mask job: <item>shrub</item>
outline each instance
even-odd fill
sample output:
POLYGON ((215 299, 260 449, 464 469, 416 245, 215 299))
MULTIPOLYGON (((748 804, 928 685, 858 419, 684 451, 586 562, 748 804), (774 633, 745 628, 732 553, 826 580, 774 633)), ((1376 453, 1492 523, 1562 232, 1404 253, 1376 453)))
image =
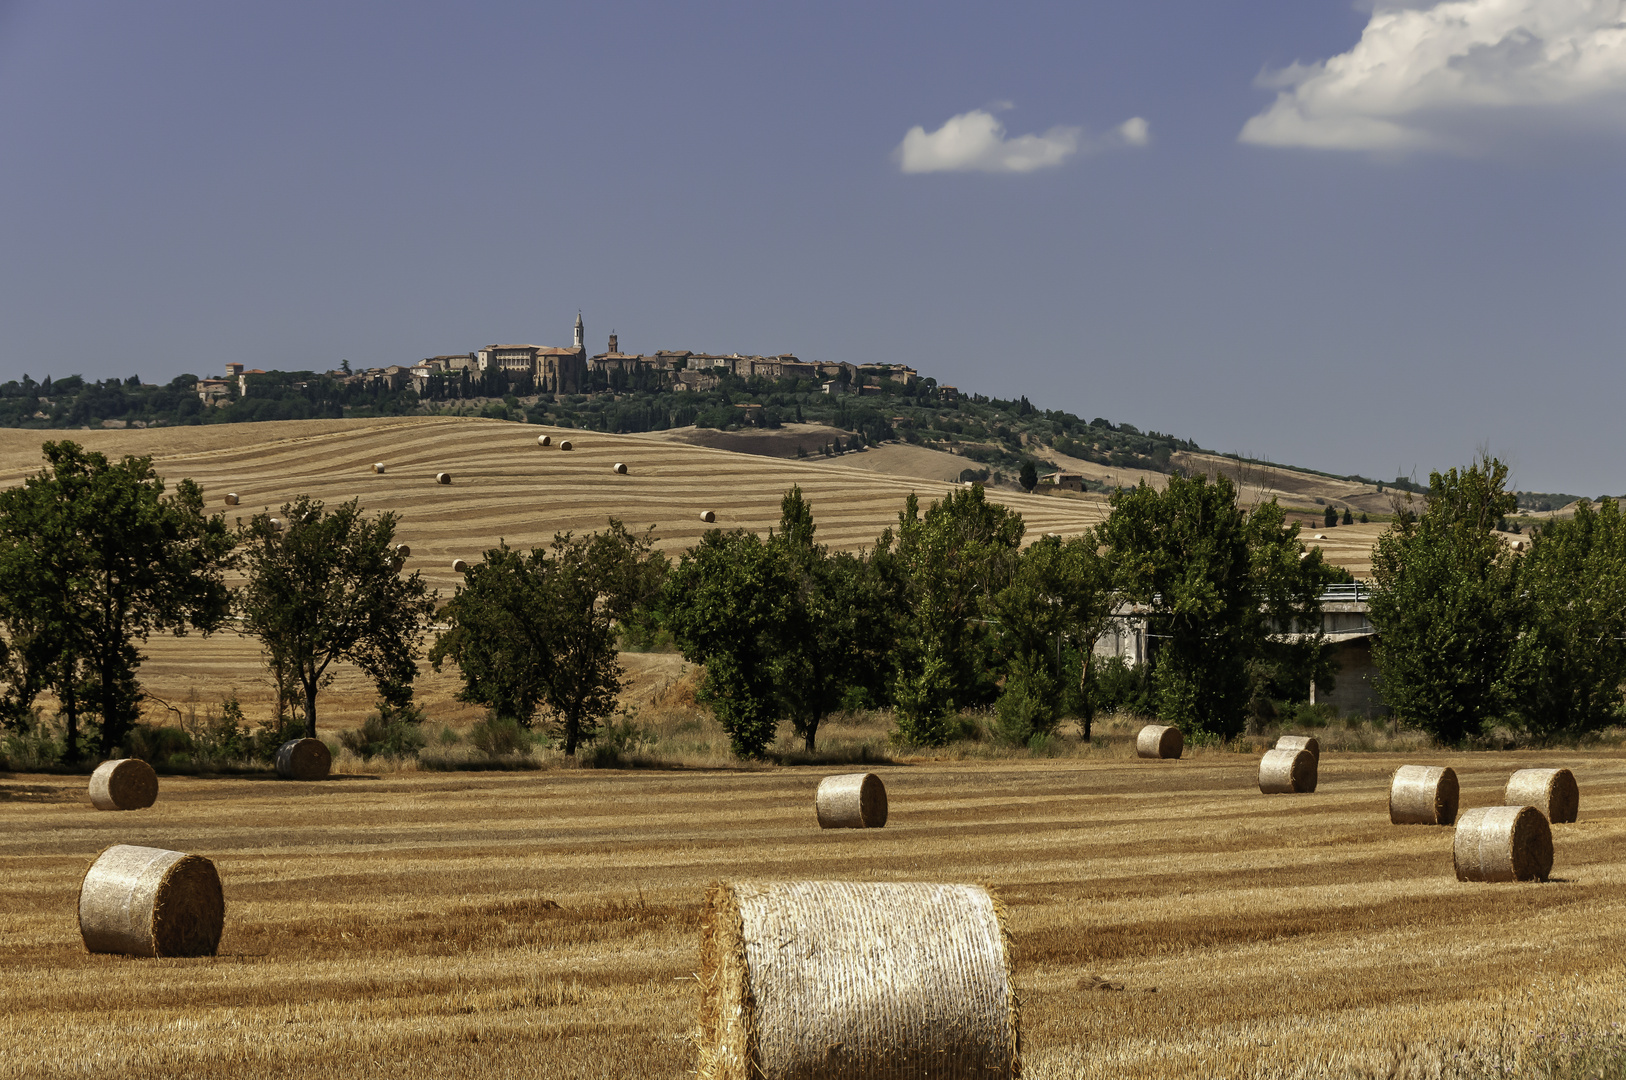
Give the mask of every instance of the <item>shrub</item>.
POLYGON ((1091 702, 1096 710, 1103 712, 1122 712, 1145 716, 1153 715, 1154 709, 1146 666, 1131 666, 1121 657, 1111 657, 1094 665, 1090 681, 1091 702))
POLYGON ((531 736, 515 719, 489 715, 471 728, 469 740, 478 750, 492 758, 529 755, 533 747, 531 736))
POLYGON ((179 727, 137 725, 131 728, 124 741, 124 748, 130 756, 140 758, 156 768, 190 765, 198 748, 197 742, 191 734, 179 727))
POLYGON ((395 717, 385 715, 381 709, 369 715, 360 729, 347 730, 340 733, 339 738, 342 745, 364 760, 379 756, 395 760, 415 757, 428 741, 418 725, 395 717))
POLYGON ((1011 745, 1026 745, 1037 737, 1047 736, 1054 730, 1057 720, 1055 701, 1057 696, 1053 681, 1043 671, 1013 674, 995 705, 995 731, 1001 740, 1011 745))
POLYGON ((32 723, 15 731, 7 733, 0 741, 0 767, 9 771, 34 771, 53 767, 60 763, 63 753, 63 746, 59 733, 39 717, 39 709, 34 709, 32 723))

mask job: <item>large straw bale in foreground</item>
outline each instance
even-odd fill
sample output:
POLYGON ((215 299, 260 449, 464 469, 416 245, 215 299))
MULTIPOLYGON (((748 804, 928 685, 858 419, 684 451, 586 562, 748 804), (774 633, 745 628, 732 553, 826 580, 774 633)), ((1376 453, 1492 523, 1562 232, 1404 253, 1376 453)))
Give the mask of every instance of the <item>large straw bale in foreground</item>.
POLYGON ((452 479, 450 474, 446 472, 436 472, 435 479, 438 484, 444 485, 448 485, 452 483, 452 479))
POLYGON ((715 512, 711 510, 705 510, 699 515, 702 522, 710 524, 715 522, 716 518, 715 512))
POLYGON ((1579 797, 1578 786, 1570 770, 1560 768, 1556 769, 1522 769, 1513 773, 1505 789, 1503 802, 1507 805, 1530 805, 1541 811, 1551 824, 1572 823, 1577 820, 1579 797))
POLYGON ((537 442, 540 447, 548 447, 552 444, 551 436, 545 434, 538 436, 537 442))
POLYGON ((1453 851, 1457 880, 1494 882, 1544 880, 1550 875, 1553 859, 1553 846, 1551 828, 1546 817, 1537 808, 1527 805, 1474 808, 1463 813, 1455 834, 1453 851))
POLYGON ((89 782, 89 798, 98 810, 135 810, 147 808, 154 804, 158 790, 158 779, 155 772, 147 762, 134 758, 105 761, 94 770, 89 782))
POLYGON ((1260 765, 1259 784, 1261 793, 1313 793, 1316 789, 1318 778, 1318 764, 1316 758, 1306 750, 1272 749, 1262 756, 1260 765))
POLYGON ((1319 762, 1320 743, 1314 736, 1298 736, 1284 735, 1279 737, 1273 749, 1304 750, 1310 753, 1319 762))
POLYGON ((215 955, 223 928, 224 903, 220 881, 213 863, 200 856, 150 847, 116 845, 104 850, 85 874, 79 895, 78 918, 84 947, 91 953, 115 953, 148 957, 190 957, 215 955))
POLYGON ((284 743, 278 750, 275 761, 275 768, 278 775, 286 779, 309 780, 319 780, 327 777, 331 766, 331 752, 321 740, 309 738, 302 738, 284 743))
POLYGON ((238 505, 240 500, 238 494, 234 492, 230 492, 225 495, 223 500, 226 505, 238 505))
POLYGON ((1459 803, 1459 782, 1454 770, 1448 767, 1406 765, 1398 768, 1392 779, 1389 800, 1391 824, 1452 825, 1456 819, 1459 803))
POLYGON ((1179 759, 1183 752, 1183 735, 1177 727, 1156 725, 1145 725, 1138 734, 1136 741, 1137 755, 1142 758, 1179 759))
POLYGON ((880 778, 870 773, 855 773, 828 777, 821 781, 816 794, 816 814, 820 828, 879 828, 885 825, 888 812, 887 798, 884 786, 880 778))
POLYGON ((778 883, 718 883, 708 888, 701 932, 700 1076, 709 1080, 787 1080, 791 1078, 1014 1078, 1020 1076, 1020 1017, 1003 909, 985 889, 974 885, 805 881, 778 883))

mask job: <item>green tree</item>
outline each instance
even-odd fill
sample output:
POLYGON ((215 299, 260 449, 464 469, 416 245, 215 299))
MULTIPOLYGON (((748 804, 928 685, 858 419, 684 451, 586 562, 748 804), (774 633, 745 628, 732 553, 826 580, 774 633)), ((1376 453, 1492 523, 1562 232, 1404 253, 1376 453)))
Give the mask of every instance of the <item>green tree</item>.
POLYGON ((1035 489, 1038 483, 1038 474, 1035 462, 1031 459, 1025 459, 1021 466, 1019 477, 1020 486, 1030 494, 1035 489))
POLYGON ((1008 586, 1017 563, 1025 526, 1019 514, 988 500, 980 483, 950 494, 921 513, 915 495, 908 496, 895 540, 889 530, 878 543, 877 558, 900 577, 903 614, 893 695, 897 706, 898 738, 913 745, 940 745, 949 738, 945 720, 955 708, 989 705, 1000 695, 998 639, 983 617, 983 604, 1008 586))
POLYGON ((1338 526, 1339 518, 1336 510, 1332 505, 1327 505, 1324 510, 1323 518, 1324 522, 1324 527, 1330 528, 1338 526))
POLYGON ((1341 525, 1353 525, 1355 520, 1351 510, 1347 506, 1343 512, 1341 520, 1341 525))
POLYGON ((1093 530, 1066 542, 1054 535, 1044 537, 1023 551, 1010 584, 990 599, 985 610, 997 627, 1007 679, 996 707, 1003 737, 1020 744, 1035 735, 1055 730, 1064 690, 1064 653, 1077 654, 1080 672, 1079 700, 1082 707, 1081 726, 1085 739, 1089 739, 1092 719, 1088 692, 1096 641, 1107 631, 1116 606, 1107 567, 1093 530))
POLYGON ((1298 541, 1298 525, 1287 526, 1282 509, 1272 500, 1249 513, 1240 507, 1230 479, 1171 475, 1162 492, 1145 485, 1113 492, 1111 514, 1099 529, 1113 581, 1122 599, 1144 610, 1152 643, 1152 690, 1160 718, 1187 731, 1232 736, 1242 731, 1251 690, 1248 665, 1293 631, 1308 633, 1313 642, 1319 632, 1319 596, 1331 575, 1318 550, 1305 551, 1298 541))
POLYGON ((1622 686, 1626 684, 1626 521, 1613 499, 1596 504, 1581 499, 1571 519, 1555 519, 1532 541, 1530 551, 1515 563, 1518 588, 1529 607, 1525 628, 1512 647, 1507 678, 1514 720, 1528 737, 1544 743, 1560 736, 1575 736, 1621 722, 1622 686))
POLYGON ((1428 731, 1445 744, 1456 744, 1481 733, 1490 720, 1503 714, 1509 703, 1508 665, 1526 615, 1527 602, 1517 594, 1515 557, 1493 533, 1497 519, 1514 508, 1517 499, 1505 490, 1507 467, 1496 459, 1484 455, 1468 468, 1432 473, 1421 515, 1405 512, 1379 540, 1373 555, 1374 587, 1368 615, 1378 632, 1373 651, 1382 674, 1384 698, 1401 720, 1428 731))
POLYGON ((395 515, 387 511, 369 519, 354 498, 329 511, 322 502, 302 495, 282 508, 280 520, 262 512, 238 528, 246 560, 247 581, 237 596, 247 630, 262 641, 271 669, 301 695, 307 737, 317 737, 317 692, 332 682, 335 662, 350 662, 374 680, 382 697, 400 699, 402 687, 410 686, 418 672, 414 656, 436 602, 419 573, 401 576, 394 554, 395 515))
POLYGON ((777 548, 744 529, 726 533, 713 528, 686 554, 668 578, 663 609, 667 626, 686 659, 706 667, 700 696, 711 704, 737 756, 755 758, 764 756, 776 737, 783 706, 776 690, 782 651, 805 629, 797 598, 800 586, 787 560, 777 548))
POLYGON ((56 690, 68 723, 66 758, 79 757, 78 714, 82 703, 94 709, 100 721, 100 751, 110 755, 123 741, 138 717, 142 692, 135 676, 143 657, 137 645, 156 631, 181 635, 194 628, 206 634, 219 627, 229 612, 230 595, 222 576, 230 564, 233 539, 221 517, 205 515, 201 488, 183 479, 169 496, 149 457, 127 457, 115 463, 70 441, 44 443, 45 468, 21 487, 0 491, 0 617, 6 624, 24 698, 45 687, 56 690))
POLYGON ((783 709, 809 752, 815 748, 818 727, 825 717, 853 699, 855 689, 861 698, 872 700, 883 693, 896 634, 896 591, 868 557, 832 552, 814 540, 816 530, 811 508, 796 485, 782 499, 780 527, 768 543, 784 560, 795 589, 789 608, 789 620, 775 657, 776 684, 783 709))

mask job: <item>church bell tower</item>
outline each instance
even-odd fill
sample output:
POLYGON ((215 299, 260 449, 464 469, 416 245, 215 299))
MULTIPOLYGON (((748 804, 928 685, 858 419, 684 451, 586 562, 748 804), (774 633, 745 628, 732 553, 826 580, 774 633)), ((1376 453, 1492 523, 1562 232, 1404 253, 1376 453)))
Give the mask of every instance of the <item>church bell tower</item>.
POLYGON ((584 326, 581 314, 579 311, 574 328, 574 348, 579 351, 584 349, 584 326))

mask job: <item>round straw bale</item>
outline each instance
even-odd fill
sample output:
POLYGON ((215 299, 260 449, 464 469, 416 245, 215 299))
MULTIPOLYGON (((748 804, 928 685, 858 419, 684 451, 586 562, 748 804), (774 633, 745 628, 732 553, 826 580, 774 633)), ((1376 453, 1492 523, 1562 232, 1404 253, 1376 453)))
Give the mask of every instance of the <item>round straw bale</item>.
POLYGON ((1389 812, 1392 824, 1452 825, 1456 819, 1459 802, 1459 783, 1453 768, 1407 765, 1398 768, 1393 776, 1389 797, 1389 812))
POLYGON ((1456 829, 1453 847, 1454 865, 1458 881, 1520 881, 1545 880, 1550 873, 1553 859, 1553 846, 1551 828, 1546 817, 1531 805, 1474 808, 1463 813, 1456 829))
POLYGON ((617 474, 624 475, 627 473, 627 466, 621 462, 616 462, 613 467, 613 471, 617 474))
POLYGON ((462 573, 468 570, 469 564, 464 560, 460 558, 453 560, 452 569, 454 573, 462 573))
POLYGON ((539 436, 537 441, 539 446, 544 447, 549 447, 552 443, 551 436, 543 434, 539 436))
POLYGON ((1273 748, 1278 749, 1307 750, 1319 763, 1319 742, 1314 736, 1297 736, 1285 735, 1279 737, 1273 748))
POLYGON ((82 880, 78 904, 79 927, 86 950, 93 953, 114 953, 148 957, 190 957, 215 955, 223 928, 224 904, 219 876, 211 861, 200 856, 150 847, 115 845, 101 852, 82 880))
POLYGON ((404 567, 404 560, 399 557, 393 557, 390 561, 390 565, 393 571, 399 573, 404 567))
POLYGON ((381 462, 377 462, 371 466, 372 470, 375 474, 384 474, 386 470, 385 464, 381 462))
POLYGON ((716 518, 715 511, 707 510, 699 514, 701 522, 710 524, 715 522, 716 518))
POLYGON ((239 505, 239 497, 237 493, 233 492, 228 492, 224 497, 224 503, 227 505, 239 505))
POLYGON ((1555 769, 1522 769, 1513 773, 1505 789, 1504 805, 1530 805, 1541 811, 1551 824, 1572 823, 1577 820, 1579 799, 1578 786, 1570 770, 1559 768, 1555 769))
POLYGON ((570 439, 562 439, 559 444, 559 449, 562 451, 569 451, 573 450, 573 445, 570 439))
POLYGON ((801 881, 776 883, 714 883, 707 891, 701 926, 700 1077, 710 1080, 783 1080, 813 1077, 945 1077, 1016 1078, 1020 1073, 1020 1015, 1003 908, 983 887, 962 884, 801 881))
POLYGON ((880 778, 870 773, 855 773, 828 777, 820 782, 816 795, 816 814, 820 828, 883 828, 887 819, 887 799, 884 786, 880 778))
POLYGON ((147 762, 134 758, 107 760, 94 770, 89 783, 89 798, 98 810, 136 810, 154 805, 158 789, 158 780, 155 772, 147 762))
POLYGON ((1326 539, 1325 534, 1321 533, 1315 533, 1312 538, 1316 540, 1322 540, 1326 539))
POLYGON ((435 477, 436 483, 443 485, 449 485, 452 481, 451 475, 446 472, 438 472, 435 477))
POLYGON ((281 518, 271 517, 268 520, 269 527, 275 531, 280 532, 286 528, 286 524, 281 518))
POLYGON ((1317 785, 1317 759, 1306 750, 1273 749, 1264 754, 1260 763, 1259 786, 1262 793, 1313 793, 1317 785))
POLYGON ((411 553, 411 547, 404 543, 397 543, 394 548, 395 554, 399 557, 403 558, 410 557, 411 553))
POLYGON ((1179 759, 1183 752, 1183 736, 1179 729, 1172 726, 1148 725, 1143 727, 1137 735, 1136 744, 1137 755, 1142 758, 1179 759))
POLYGON ((285 779, 308 780, 319 780, 328 777, 331 764, 331 752, 322 741, 311 737, 287 741, 278 750, 275 761, 277 775, 285 779))

